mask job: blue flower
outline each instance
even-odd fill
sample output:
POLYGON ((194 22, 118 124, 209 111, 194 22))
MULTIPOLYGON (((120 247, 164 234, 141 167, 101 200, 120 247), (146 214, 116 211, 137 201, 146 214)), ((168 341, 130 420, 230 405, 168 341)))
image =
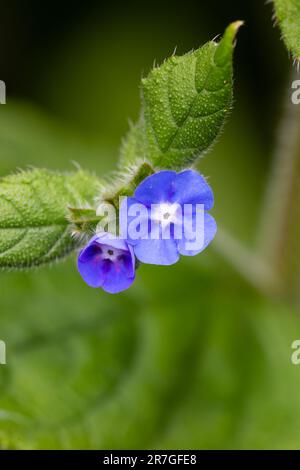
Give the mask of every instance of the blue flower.
POLYGON ((193 256, 203 251, 216 235, 216 224, 214 218, 207 212, 213 207, 214 199, 212 191, 203 177, 196 171, 190 169, 178 173, 166 170, 158 172, 146 178, 136 189, 133 197, 125 198, 121 205, 120 212, 120 224, 122 229, 121 233, 133 247, 136 258, 143 263, 163 265, 170 265, 176 263, 181 255, 193 256), (124 236, 124 228, 130 228, 130 224, 136 219, 136 208, 142 205, 146 209, 139 214, 139 223, 134 227, 142 232, 141 237, 133 237, 129 229, 124 236), (191 244, 197 235, 201 235, 202 239, 201 244, 191 244), (199 230, 198 216, 203 222, 199 230), (200 216, 200 205, 202 209, 202 220, 200 216))
POLYGON ((92 237, 88 244, 80 253, 78 257, 78 270, 85 282, 90 286, 96 288, 101 288, 107 292, 112 293, 118 293, 130 287, 135 278, 135 259, 132 248, 125 240, 115 237, 108 233, 102 232, 92 237))

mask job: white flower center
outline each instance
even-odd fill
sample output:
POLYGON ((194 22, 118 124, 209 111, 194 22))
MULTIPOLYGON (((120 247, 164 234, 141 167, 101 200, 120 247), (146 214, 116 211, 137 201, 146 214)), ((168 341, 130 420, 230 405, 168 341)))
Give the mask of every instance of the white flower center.
POLYGON ((180 206, 176 203, 172 204, 168 203, 162 203, 158 205, 154 205, 154 206, 151 210, 151 219, 161 224, 162 227, 166 227, 168 225, 172 223, 176 223, 178 220, 178 214, 180 210, 180 206))
POLYGON ((113 262, 117 260, 118 256, 122 253, 121 250, 107 246, 102 245, 102 253, 101 255, 102 259, 107 259, 112 261, 113 262))

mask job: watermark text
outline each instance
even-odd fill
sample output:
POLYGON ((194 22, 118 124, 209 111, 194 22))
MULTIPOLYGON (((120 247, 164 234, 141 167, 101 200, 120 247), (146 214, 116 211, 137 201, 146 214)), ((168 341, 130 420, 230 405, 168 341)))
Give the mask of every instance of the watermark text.
POLYGON ((6 345, 4 341, 2 340, 0 340, 0 365, 5 365, 6 363, 6 345))
POLYGON ((6 104, 6 85, 4 81, 0 80, 0 104, 6 104))

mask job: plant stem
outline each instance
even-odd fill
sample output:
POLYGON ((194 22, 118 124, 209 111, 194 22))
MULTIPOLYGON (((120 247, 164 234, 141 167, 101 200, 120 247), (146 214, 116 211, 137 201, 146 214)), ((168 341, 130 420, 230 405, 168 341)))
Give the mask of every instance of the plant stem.
POLYGON ((215 248, 244 279, 263 294, 270 295, 280 291, 280 285, 279 281, 271 268, 258 253, 256 253, 250 250, 219 226, 217 235, 214 244, 215 248))
POLYGON ((274 161, 269 180, 261 217, 261 225, 259 233, 259 252, 262 253, 272 268, 282 279, 286 291, 294 291, 297 287, 300 270, 300 148, 300 105, 294 105, 289 97, 281 127, 274 161))

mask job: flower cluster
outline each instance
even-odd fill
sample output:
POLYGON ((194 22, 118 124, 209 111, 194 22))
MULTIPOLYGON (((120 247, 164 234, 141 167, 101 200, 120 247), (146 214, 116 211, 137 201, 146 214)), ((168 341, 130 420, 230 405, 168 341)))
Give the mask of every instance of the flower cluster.
POLYGON ((214 200, 212 191, 203 177, 196 171, 190 169, 177 173, 173 171, 160 171, 148 177, 138 185, 132 197, 124 198, 120 204, 119 217, 120 235, 104 232, 97 233, 80 253, 78 259, 78 269, 85 282, 92 287, 99 287, 110 293, 115 293, 125 290, 133 283, 135 276, 136 259, 142 263, 162 265, 171 265, 177 262, 181 256, 193 256, 204 250, 214 237, 216 232, 216 224, 214 219, 208 212, 213 206, 214 200))

